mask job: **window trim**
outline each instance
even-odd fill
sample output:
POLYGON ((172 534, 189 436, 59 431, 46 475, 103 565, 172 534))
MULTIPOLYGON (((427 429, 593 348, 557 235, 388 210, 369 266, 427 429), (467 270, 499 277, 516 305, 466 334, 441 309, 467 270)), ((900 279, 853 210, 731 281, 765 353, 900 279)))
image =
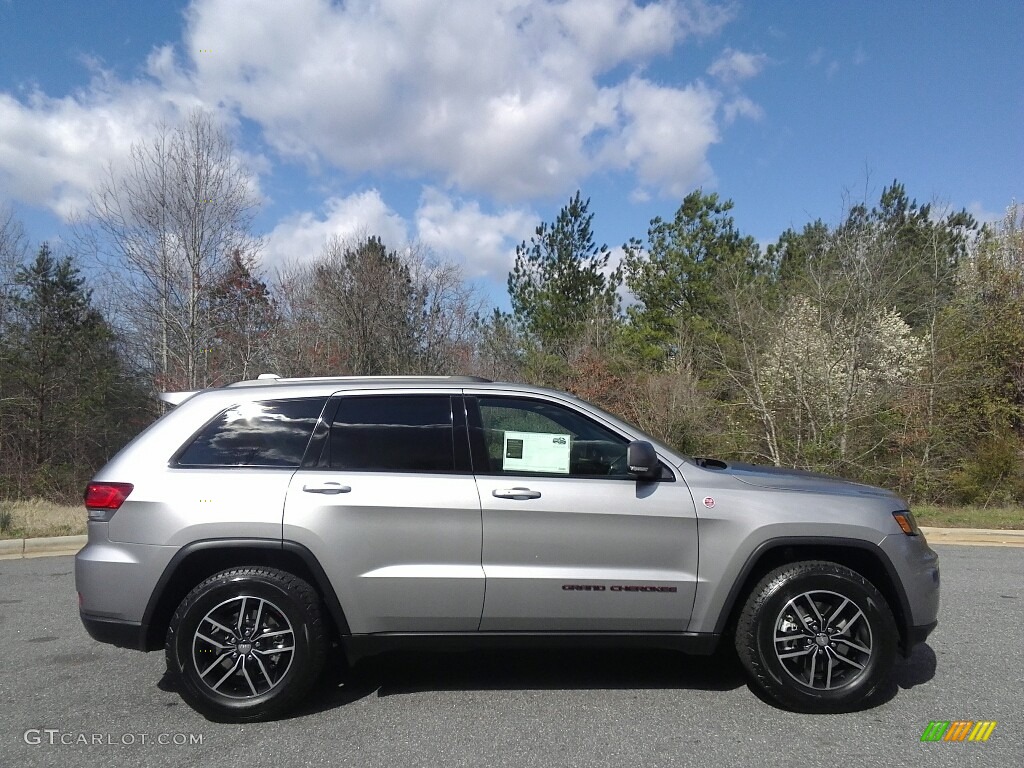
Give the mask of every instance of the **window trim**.
MULTIPOLYGON (((464 397, 468 419, 467 431, 474 474, 483 477, 550 478, 568 480, 589 480, 631 482, 640 482, 638 478, 630 476, 575 475, 568 473, 523 472, 517 473, 491 471, 486 445, 482 437, 483 430, 482 417, 479 404, 479 398, 513 400, 538 403, 566 409, 598 427, 623 439, 627 444, 636 439, 595 418, 586 412, 566 402, 524 393, 486 392, 478 391, 471 394, 467 393, 464 397), (476 471, 478 466, 486 471, 476 471)), ((675 482, 676 475, 664 460, 659 457, 659 463, 662 468, 662 476, 655 480, 642 482, 675 482)))

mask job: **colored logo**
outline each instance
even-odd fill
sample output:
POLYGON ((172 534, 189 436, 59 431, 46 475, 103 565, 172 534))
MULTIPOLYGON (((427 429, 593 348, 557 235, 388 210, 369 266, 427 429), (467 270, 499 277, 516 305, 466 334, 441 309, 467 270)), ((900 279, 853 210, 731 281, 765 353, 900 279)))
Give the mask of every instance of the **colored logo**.
POLYGON ((954 741, 987 741, 991 735, 997 723, 996 721, 931 721, 924 731, 921 737, 921 742, 954 741))

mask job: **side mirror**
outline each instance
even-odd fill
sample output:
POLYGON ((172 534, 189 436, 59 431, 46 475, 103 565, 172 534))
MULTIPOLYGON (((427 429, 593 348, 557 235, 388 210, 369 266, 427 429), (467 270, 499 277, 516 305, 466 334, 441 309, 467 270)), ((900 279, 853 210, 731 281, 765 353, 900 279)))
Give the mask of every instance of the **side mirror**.
POLYGON ((627 463, 630 474, 639 480, 650 481, 659 479, 661 475, 661 467, 653 446, 648 441, 633 441, 627 445, 627 463))

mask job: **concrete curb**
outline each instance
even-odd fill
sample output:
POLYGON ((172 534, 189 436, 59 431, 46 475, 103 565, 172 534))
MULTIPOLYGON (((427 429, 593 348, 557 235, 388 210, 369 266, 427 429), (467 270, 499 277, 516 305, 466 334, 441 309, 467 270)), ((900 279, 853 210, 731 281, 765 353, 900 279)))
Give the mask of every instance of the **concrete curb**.
POLYGON ((23 557, 24 549, 24 539, 11 539, 9 540, 0 540, 0 559, 10 559, 23 557))
POLYGON ((921 529, 930 544, 948 544, 982 546, 993 546, 1024 547, 1024 530, 978 529, 967 529, 922 527, 921 529))
MULTIPOLYGON (((1024 530, 979 529, 922 527, 921 529, 930 544, 949 544, 962 545, 1024 547, 1024 530)), ((75 555, 87 542, 87 535, 0 540, 0 560, 75 555)))
POLYGON ((75 536, 49 537, 22 539, 0 540, 0 560, 57 556, 75 555, 87 542, 87 535, 77 535, 75 536))

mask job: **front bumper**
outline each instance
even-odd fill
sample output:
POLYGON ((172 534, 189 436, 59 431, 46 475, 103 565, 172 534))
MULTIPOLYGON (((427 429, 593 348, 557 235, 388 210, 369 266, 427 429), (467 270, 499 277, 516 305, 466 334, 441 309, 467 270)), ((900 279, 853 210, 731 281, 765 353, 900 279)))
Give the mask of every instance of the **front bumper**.
POLYGON ((937 627, 937 620, 928 624, 909 627, 906 654, 908 655, 914 646, 924 642, 931 633, 937 627))
POLYGON ((901 533, 884 537, 880 545, 895 570, 896 587, 900 591, 903 605, 903 655, 910 656, 913 646, 924 641, 937 625, 940 593, 940 573, 938 556, 928 545, 923 535, 909 536, 901 533))

